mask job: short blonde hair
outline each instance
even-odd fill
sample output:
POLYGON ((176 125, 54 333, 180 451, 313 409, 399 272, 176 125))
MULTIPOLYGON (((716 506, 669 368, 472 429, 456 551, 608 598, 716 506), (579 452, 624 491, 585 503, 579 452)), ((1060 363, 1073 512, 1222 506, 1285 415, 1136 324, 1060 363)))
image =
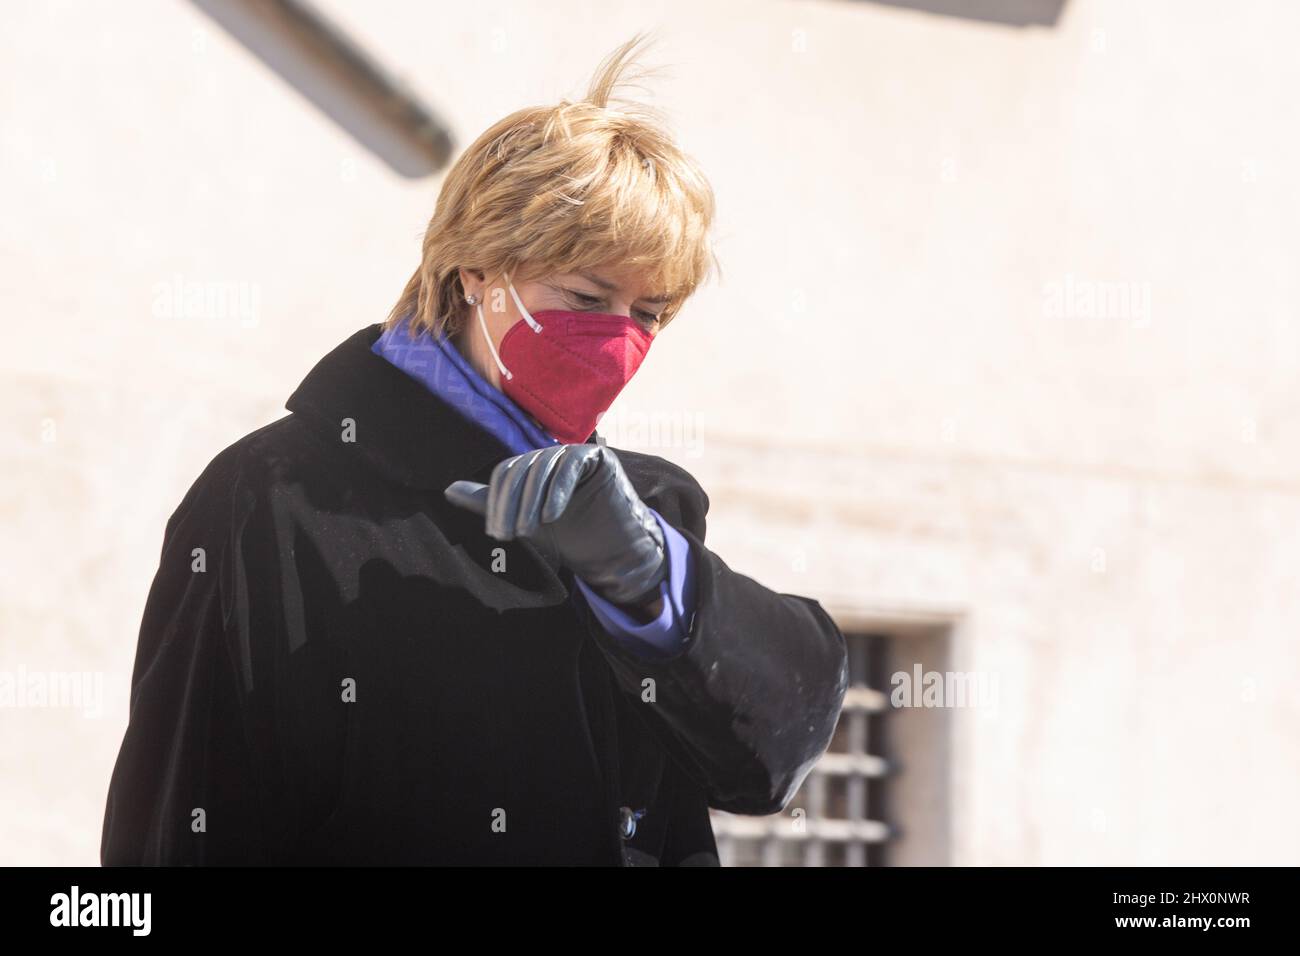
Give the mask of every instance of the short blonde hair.
POLYGON ((609 265, 646 268, 654 285, 648 296, 667 295, 660 328, 668 324, 687 298, 720 266, 708 235, 716 211, 712 189, 697 163, 678 148, 657 110, 632 102, 617 110, 609 104, 645 34, 637 34, 603 60, 584 100, 522 109, 495 123, 470 146, 448 172, 423 241, 422 260, 385 323, 390 327, 411 315, 411 333, 456 334, 469 316, 458 272, 461 267, 482 270, 491 277, 507 271, 512 281, 609 265))

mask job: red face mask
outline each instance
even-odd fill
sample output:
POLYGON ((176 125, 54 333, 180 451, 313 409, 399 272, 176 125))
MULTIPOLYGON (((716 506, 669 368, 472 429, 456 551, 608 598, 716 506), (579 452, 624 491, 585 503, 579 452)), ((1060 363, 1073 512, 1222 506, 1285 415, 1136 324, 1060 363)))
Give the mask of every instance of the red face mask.
POLYGON ((492 346, 481 304, 477 306, 480 328, 501 374, 501 390, 530 414, 554 437, 567 444, 585 443, 601 417, 636 372, 647 353, 653 338, 634 318, 618 315, 546 309, 530 315, 511 284, 507 285, 522 317, 504 335, 499 352, 492 346))

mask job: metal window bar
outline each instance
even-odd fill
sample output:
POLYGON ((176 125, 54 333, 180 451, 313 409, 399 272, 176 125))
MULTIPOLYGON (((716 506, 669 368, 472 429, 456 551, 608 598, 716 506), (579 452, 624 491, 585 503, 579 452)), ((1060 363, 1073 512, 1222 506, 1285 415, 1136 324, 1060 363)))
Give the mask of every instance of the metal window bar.
POLYGON ((711 819, 723 866, 824 866, 829 865, 868 866, 874 854, 894 834, 888 823, 877 818, 880 809, 869 806, 870 784, 886 779, 891 772, 890 761, 871 752, 871 722, 890 710, 888 695, 869 685, 877 673, 887 637, 865 634, 847 634, 850 684, 831 746, 814 767, 784 813, 761 817, 734 815, 715 810, 711 819))

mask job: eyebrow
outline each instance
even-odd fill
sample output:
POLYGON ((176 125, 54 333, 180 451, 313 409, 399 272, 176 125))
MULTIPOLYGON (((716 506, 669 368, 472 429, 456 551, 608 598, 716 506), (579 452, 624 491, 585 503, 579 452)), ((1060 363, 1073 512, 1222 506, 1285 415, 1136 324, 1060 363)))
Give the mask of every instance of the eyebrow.
MULTIPOLYGON (((618 287, 617 283, 608 280, 589 272, 579 272, 578 275, 597 286, 606 291, 615 291, 618 287)), ((663 296, 647 296, 640 297, 640 300, 650 303, 662 305, 667 304, 670 300, 670 296, 665 295, 663 296)))

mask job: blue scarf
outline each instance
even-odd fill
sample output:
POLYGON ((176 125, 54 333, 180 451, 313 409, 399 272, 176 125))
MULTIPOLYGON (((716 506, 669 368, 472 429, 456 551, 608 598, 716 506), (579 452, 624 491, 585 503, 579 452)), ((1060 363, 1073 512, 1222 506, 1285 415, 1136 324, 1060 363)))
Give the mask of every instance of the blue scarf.
POLYGON ((528 414, 506 395, 483 378, 445 335, 435 338, 427 329, 411 338, 408 317, 399 324, 384 331, 371 350, 420 382, 466 417, 498 437, 514 454, 561 443, 540 427, 528 414))

